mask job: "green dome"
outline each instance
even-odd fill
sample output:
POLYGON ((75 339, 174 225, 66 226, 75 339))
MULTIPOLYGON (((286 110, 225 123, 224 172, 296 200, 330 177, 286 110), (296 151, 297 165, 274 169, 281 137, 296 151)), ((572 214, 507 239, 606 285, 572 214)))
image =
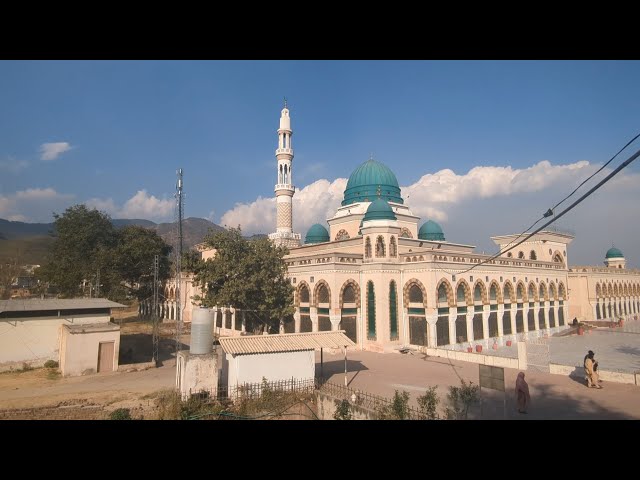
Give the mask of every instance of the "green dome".
POLYGON ((369 206, 365 215, 362 220, 362 224, 363 223, 370 220, 397 220, 397 219, 390 205, 382 198, 376 198, 369 206))
POLYGON ((319 224, 315 224, 310 227, 307 233, 305 239, 305 244, 310 244, 326 242, 330 241, 329 233, 325 227, 319 224))
POLYGON ((370 159, 356 168, 350 176, 344 194, 344 199, 342 202, 342 206, 365 201, 372 201, 379 196, 385 200, 403 204, 400 189, 395 174, 385 165, 375 160, 370 159), (377 194, 379 189, 380 195, 377 194))
POLYGON ((624 258, 624 257, 623 253, 617 248, 613 247, 606 252, 606 257, 607 259, 614 258, 624 258))
POLYGON ((442 229, 439 224, 429 219, 427 222, 423 224, 419 230, 418 234, 418 238, 423 240, 440 241, 445 241, 445 238, 442 229))

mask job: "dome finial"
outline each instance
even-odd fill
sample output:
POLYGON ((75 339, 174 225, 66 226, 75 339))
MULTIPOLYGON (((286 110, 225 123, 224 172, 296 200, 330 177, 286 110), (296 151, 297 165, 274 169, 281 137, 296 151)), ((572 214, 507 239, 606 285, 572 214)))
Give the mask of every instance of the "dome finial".
POLYGON ((370 152, 370 156, 369 160, 372 161, 373 161, 373 154, 374 153, 370 152))
POLYGON ((284 100, 284 108, 287 108, 287 99, 285 95, 284 100))
POLYGON ((377 187, 377 197, 380 198, 381 194, 381 188, 379 184, 377 187))

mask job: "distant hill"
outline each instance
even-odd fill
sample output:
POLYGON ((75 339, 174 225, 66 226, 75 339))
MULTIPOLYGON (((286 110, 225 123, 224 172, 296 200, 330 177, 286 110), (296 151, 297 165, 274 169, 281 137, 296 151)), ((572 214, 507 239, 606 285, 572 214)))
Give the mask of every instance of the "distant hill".
MULTIPOLYGON (((28 223, 11 221, 0 219, 0 259, 20 257, 20 263, 43 264, 46 254, 53 240, 54 223, 28 223)), ((224 230, 224 228, 205 219, 191 217, 183 220, 183 244, 185 249, 191 248, 196 244, 202 242, 209 229, 216 231, 224 230)), ((137 225, 147 228, 156 230, 161 237, 170 245, 175 245, 177 237, 177 223, 157 223, 143 219, 113 219, 112 223, 117 227, 122 227, 126 225, 137 225)))

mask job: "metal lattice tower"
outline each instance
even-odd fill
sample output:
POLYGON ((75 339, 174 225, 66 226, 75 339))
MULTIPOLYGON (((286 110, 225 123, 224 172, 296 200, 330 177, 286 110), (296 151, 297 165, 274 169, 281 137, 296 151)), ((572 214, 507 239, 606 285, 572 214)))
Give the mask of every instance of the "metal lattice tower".
POLYGON ((176 199, 176 211, 177 233, 175 270, 176 284, 176 335, 175 340, 176 364, 177 368, 177 353, 181 344, 182 329, 183 325, 182 312, 181 285, 181 263, 183 251, 183 231, 182 227, 183 215, 183 171, 181 168, 177 170, 176 199))
POLYGON ((152 360, 157 366, 158 362, 159 336, 159 320, 158 315, 159 287, 158 277, 159 269, 159 256, 155 254, 153 267, 154 269, 153 292, 152 323, 152 335, 153 341, 152 360))

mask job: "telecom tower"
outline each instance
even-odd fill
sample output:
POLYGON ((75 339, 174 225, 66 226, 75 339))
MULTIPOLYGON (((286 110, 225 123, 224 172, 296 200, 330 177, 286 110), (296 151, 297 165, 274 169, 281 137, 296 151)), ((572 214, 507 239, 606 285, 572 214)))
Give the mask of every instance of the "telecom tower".
POLYGON ((294 154, 291 141, 292 134, 290 117, 286 99, 285 100, 280 119, 280 127, 277 132, 279 139, 278 147, 275 152, 277 161, 277 182, 275 189, 277 208, 277 227, 276 232, 269 234, 269 238, 277 245, 283 245, 289 247, 296 247, 300 245, 301 241, 301 235, 293 232, 292 213, 292 199, 295 192, 295 188, 292 182, 292 165, 294 154))
POLYGON ((183 251, 183 231, 182 227, 183 215, 183 171, 181 168, 177 170, 176 197, 177 236, 175 268, 176 288, 175 292, 176 298, 176 334, 175 341, 176 361, 177 359, 177 353, 181 345, 181 339, 183 323, 182 312, 181 287, 181 263, 183 251))

